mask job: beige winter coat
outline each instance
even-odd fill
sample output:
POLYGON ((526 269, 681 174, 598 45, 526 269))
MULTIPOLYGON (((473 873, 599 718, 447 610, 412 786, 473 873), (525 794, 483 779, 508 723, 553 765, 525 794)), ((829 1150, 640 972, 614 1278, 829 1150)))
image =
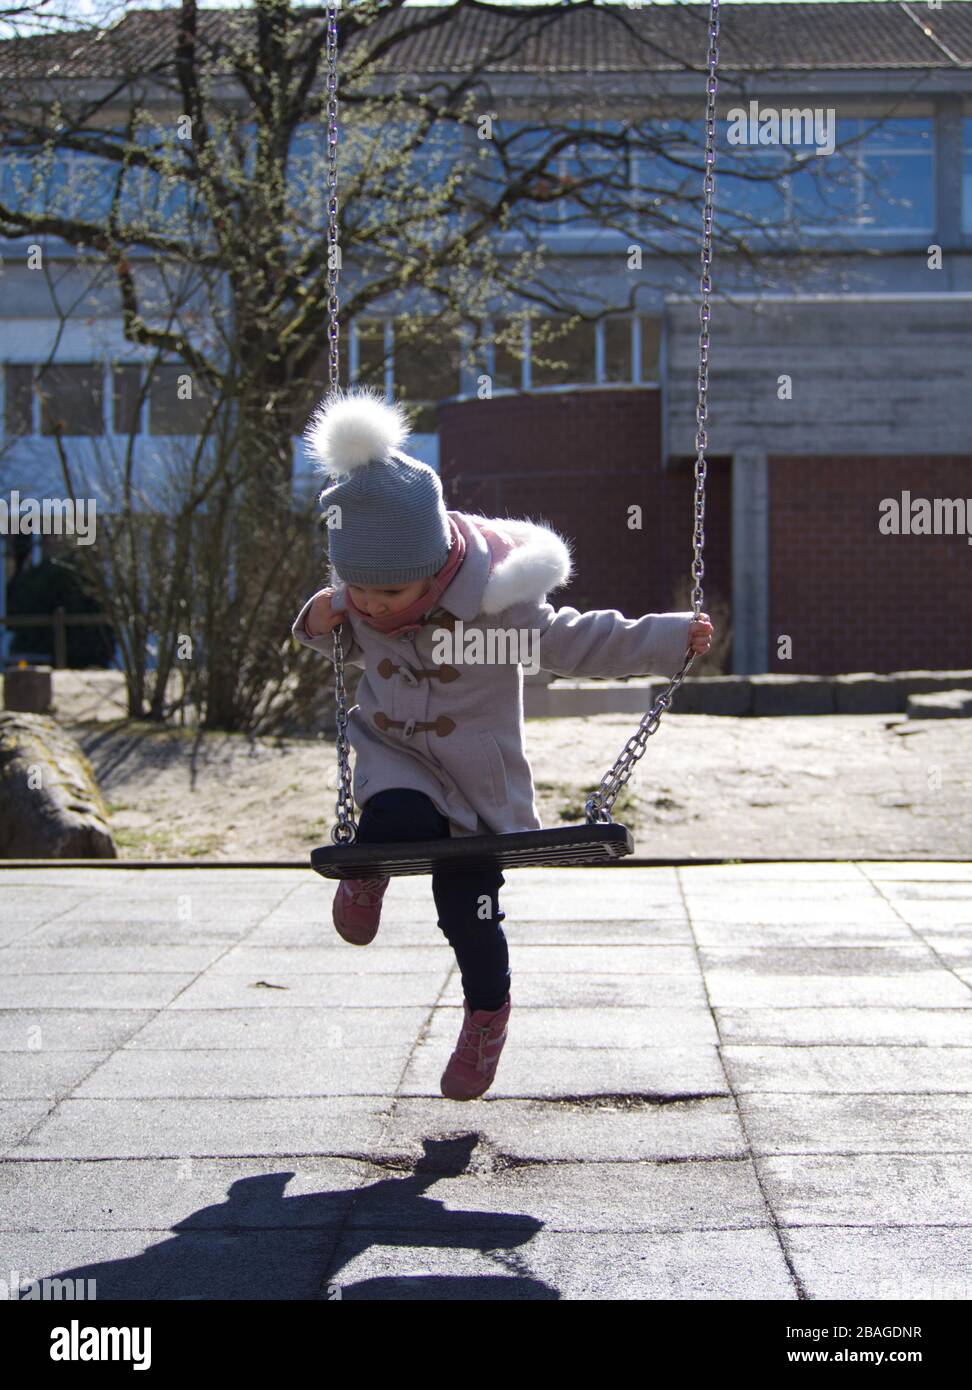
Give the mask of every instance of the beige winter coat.
MULTIPOLYGON (((391 637, 350 616, 343 626, 345 663, 364 668, 348 723, 348 738, 355 754, 353 796, 360 808, 378 791, 399 786, 423 791, 449 820, 452 835, 540 829, 531 770, 524 750, 523 663, 563 676, 612 677, 652 674, 671 676, 682 666, 692 612, 653 614, 630 620, 615 610, 554 609, 545 596, 568 581, 573 564, 567 543, 551 527, 526 520, 495 518, 450 511, 467 540, 463 563, 418 632, 391 637)), ((332 659, 332 633, 310 637, 303 625, 315 595, 303 606, 292 627, 294 637, 332 659)), ((346 589, 332 572, 334 609, 346 609, 346 589)), ((612 746, 603 748, 605 767, 619 751, 612 746)))

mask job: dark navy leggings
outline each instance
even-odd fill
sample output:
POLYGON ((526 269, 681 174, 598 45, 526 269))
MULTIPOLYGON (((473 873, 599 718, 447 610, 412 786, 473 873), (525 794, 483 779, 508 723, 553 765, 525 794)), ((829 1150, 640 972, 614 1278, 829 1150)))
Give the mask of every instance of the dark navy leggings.
MULTIPOLYGON (((460 969, 463 992, 471 1009, 497 1010, 503 1006, 509 991, 511 977, 507 942, 501 925, 506 915, 499 907, 498 890, 506 881, 498 869, 457 873, 433 871, 432 890, 438 914, 438 925, 452 946, 460 969), (485 896, 489 901, 488 908, 479 901, 485 896)), ((357 843, 373 844, 450 838, 449 822, 425 793, 405 788, 391 788, 370 796, 358 819, 357 843)))

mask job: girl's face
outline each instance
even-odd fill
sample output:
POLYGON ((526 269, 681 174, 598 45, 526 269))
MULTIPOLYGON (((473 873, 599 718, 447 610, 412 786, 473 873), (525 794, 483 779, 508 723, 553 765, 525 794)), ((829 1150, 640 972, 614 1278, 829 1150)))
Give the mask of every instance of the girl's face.
POLYGON ((358 608, 371 617, 379 618, 404 610, 429 589, 431 580, 425 579, 409 583, 378 587, 348 584, 347 589, 358 608))

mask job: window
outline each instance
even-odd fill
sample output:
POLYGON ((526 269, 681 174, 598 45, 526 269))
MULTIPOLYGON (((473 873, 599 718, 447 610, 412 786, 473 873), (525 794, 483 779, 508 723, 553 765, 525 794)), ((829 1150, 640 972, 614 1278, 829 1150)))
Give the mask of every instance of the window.
POLYGON ((492 391, 515 389, 522 389, 523 372, 523 328, 521 319, 496 318, 492 326, 493 366, 492 381, 492 391))
MULTIPOLYGON (((819 154, 813 144, 727 145, 727 123, 721 120, 716 178, 723 177, 722 215, 749 227, 806 234, 863 233, 929 233, 934 227, 934 138, 932 117, 891 118, 883 121, 877 116, 837 118, 835 136, 837 148, 830 154, 819 154), (781 171, 797 158, 808 167, 783 175, 781 171), (751 176, 780 171, 778 181, 754 181, 751 176)), ((816 106, 808 99, 799 108, 816 106)))
POLYGON ((188 366, 181 363, 167 363, 155 367, 149 386, 150 433, 154 436, 191 436, 200 434, 205 427, 211 406, 211 399, 204 385, 193 376, 188 366))
POLYGON ((29 365, 15 365, 7 364, 5 368, 4 430, 8 437, 30 436, 33 432, 32 414, 33 392, 33 368, 29 365))
POLYGON ((103 401, 103 371, 99 364, 55 364, 41 368, 38 374, 38 389, 41 400, 41 432, 44 436, 60 433, 66 436, 98 436, 104 432, 103 401))
POLYGON ((632 340, 631 320, 627 318, 609 318, 604 321, 603 329, 604 339, 604 377, 606 382, 627 382, 632 380, 631 344, 632 340))
POLYGON ((567 329, 568 315, 551 315, 539 320, 534 319, 531 326, 531 384, 536 387, 577 383, 593 383, 595 379, 595 330, 593 322, 582 320, 567 329))
POLYGON ((972 235, 972 115, 963 119, 963 153, 962 176, 962 229, 965 234, 972 235))
POLYGON ((433 320, 407 315, 394 318, 394 394, 410 408, 414 433, 433 433, 438 429, 436 407, 440 400, 456 395, 460 388, 460 340, 457 332, 433 320))
POLYGON ((385 344, 385 321, 380 318, 370 318, 362 317, 355 320, 354 328, 357 342, 357 364, 356 381, 364 385, 372 385, 384 390, 385 384, 386 351, 385 344))
POLYGON ((511 226, 526 225, 555 229, 562 221, 561 200, 555 196, 561 184, 563 155, 551 154, 551 147, 558 131, 537 121, 497 120, 492 125, 492 141, 481 141, 484 151, 477 166, 477 177, 482 181, 486 197, 492 202, 510 183, 523 183, 523 192, 511 208, 511 226))
POLYGON ((114 433, 127 436, 140 433, 140 417, 141 397, 140 393, 141 369, 138 364, 121 364, 114 367, 112 373, 112 387, 113 429, 114 433))
POLYGON ((651 382, 660 380, 660 348, 661 322, 659 318, 642 316, 641 321, 641 382, 651 382))

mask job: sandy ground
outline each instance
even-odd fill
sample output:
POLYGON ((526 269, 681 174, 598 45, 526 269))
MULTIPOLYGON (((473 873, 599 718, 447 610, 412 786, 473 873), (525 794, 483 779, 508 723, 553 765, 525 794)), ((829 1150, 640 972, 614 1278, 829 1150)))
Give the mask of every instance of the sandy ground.
MULTIPOLYGON (((639 855, 663 857, 718 857, 947 858, 972 856, 972 723, 967 720, 910 720, 898 715, 741 718, 668 714, 614 811, 633 830, 639 855)), ((328 738, 263 739, 157 728, 127 722, 115 672, 56 672, 56 713, 90 758, 109 809, 113 834, 122 858, 304 861, 314 846, 329 843, 335 800, 334 745, 328 738)), ((543 824, 555 826, 583 820, 583 799, 618 755, 638 722, 628 715, 602 715, 587 719, 528 720, 527 741, 543 824)))

